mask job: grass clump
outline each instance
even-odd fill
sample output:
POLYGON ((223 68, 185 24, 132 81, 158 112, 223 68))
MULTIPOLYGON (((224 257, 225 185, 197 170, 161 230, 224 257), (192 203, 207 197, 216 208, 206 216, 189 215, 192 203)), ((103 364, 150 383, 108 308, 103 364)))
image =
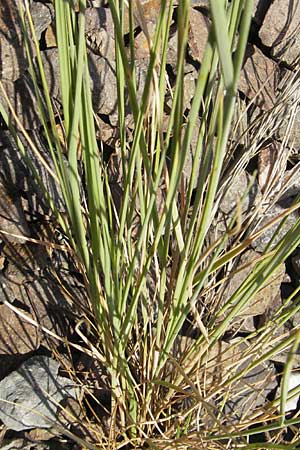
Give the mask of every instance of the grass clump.
MULTIPOLYGON (((252 270, 228 299, 221 290, 236 271, 238 258, 267 228, 277 223, 299 206, 295 205, 254 233, 252 225, 259 212, 255 205, 249 213, 243 212, 243 204, 255 179, 249 180, 247 192, 241 192, 231 219, 221 233, 214 232, 223 193, 243 170, 275 126, 274 115, 264 120, 266 127, 264 135, 255 137, 255 124, 242 131, 241 120, 233 120, 238 104, 236 97, 252 14, 252 1, 210 1, 211 27, 206 48, 196 82, 194 95, 189 112, 184 110, 184 66, 188 40, 190 2, 185 0, 178 2, 177 26, 178 42, 176 77, 169 114, 165 114, 166 97, 169 92, 166 65, 167 48, 172 18, 172 1, 161 0, 154 37, 150 37, 140 3, 136 2, 140 26, 148 41, 150 57, 142 97, 138 97, 134 60, 133 6, 122 1, 110 0, 109 5, 115 28, 115 59, 118 96, 119 159, 121 168, 119 175, 121 198, 116 201, 103 151, 96 138, 97 126, 93 110, 85 37, 85 1, 65 1, 55 0, 56 28, 60 66, 61 118, 64 134, 63 140, 58 136, 55 110, 49 93, 37 40, 35 61, 31 59, 27 36, 34 34, 27 1, 21 9, 32 79, 35 85, 41 121, 55 172, 43 161, 62 191, 67 214, 63 215, 44 187, 26 153, 26 147, 18 140, 19 148, 31 167, 68 242, 75 265, 82 274, 90 307, 83 322, 77 324, 77 331, 107 376, 103 378, 103 386, 111 395, 108 430, 97 427, 98 416, 91 425, 98 433, 98 448, 212 448, 262 448, 253 437, 263 432, 270 432, 270 448, 282 448, 281 429, 298 423, 298 419, 285 419, 284 408, 289 393, 283 388, 280 397, 261 407, 246 410, 237 421, 226 412, 226 401, 232 397, 243 395, 245 376, 277 353, 287 348, 295 349, 299 341, 299 331, 277 338, 274 331, 298 310, 299 297, 296 291, 267 323, 250 335, 225 342, 223 337, 254 297, 267 283, 300 242, 300 221, 296 221, 286 235, 254 261, 252 270), (184 178, 184 170, 195 129, 197 134, 197 143, 189 179, 184 178), (129 104, 135 128, 130 139, 126 127, 126 112, 129 104), (123 28, 125 14, 129 15, 129 52, 124 43, 123 28), (236 147, 248 138, 251 144, 231 163, 236 147)), ((289 93, 288 89, 275 107, 280 112, 289 93)), ((286 385, 292 361, 290 355, 283 377, 286 385)), ((5 109, 1 104, 1 114, 10 126, 5 109)), ((258 394, 260 387, 251 386, 251 393, 258 394)), ((291 443, 283 448, 296 448, 291 443)))

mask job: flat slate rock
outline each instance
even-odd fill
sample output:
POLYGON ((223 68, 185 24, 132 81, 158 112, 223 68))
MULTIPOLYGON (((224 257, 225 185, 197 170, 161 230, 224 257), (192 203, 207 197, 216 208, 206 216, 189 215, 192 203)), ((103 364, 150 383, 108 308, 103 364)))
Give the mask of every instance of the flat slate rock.
POLYGON ((260 49, 253 45, 249 44, 246 49, 245 62, 242 69, 238 88, 246 97, 254 102, 254 104, 264 110, 269 110, 274 106, 276 99, 277 80, 279 71, 276 63, 272 59, 268 58, 262 53, 260 49))
POLYGON ((52 427, 52 421, 56 421, 57 415, 57 404, 62 400, 69 397, 76 398, 76 389, 72 381, 58 375, 59 363, 51 358, 44 356, 34 356, 23 363, 19 369, 11 373, 0 382, 0 418, 5 425, 10 429, 17 431, 27 430, 33 428, 48 428, 52 427))
MULTIPOLYGON (((263 252, 273 237, 275 232, 281 223, 279 222, 264 231, 259 237, 252 242, 252 247, 258 252, 263 252)), ((285 221, 272 242, 269 250, 273 249, 278 242, 283 238, 297 221, 299 219, 299 215, 298 211, 292 211, 287 217, 285 221)), ((276 204, 263 213, 263 219, 260 224, 255 231, 257 231, 263 228, 263 226, 267 224, 276 218, 281 214, 285 213, 286 209, 279 204, 276 204)))
POLYGON ((272 56, 281 61, 283 61, 293 67, 299 67, 300 43, 300 6, 298 1, 292 2, 289 0, 274 0, 270 6, 264 19, 259 35, 264 45, 271 47, 272 56))

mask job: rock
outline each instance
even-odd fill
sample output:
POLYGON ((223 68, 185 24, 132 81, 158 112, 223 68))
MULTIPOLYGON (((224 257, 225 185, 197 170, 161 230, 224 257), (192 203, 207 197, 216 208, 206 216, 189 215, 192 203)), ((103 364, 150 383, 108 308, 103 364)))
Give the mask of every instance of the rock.
POLYGON ((33 2, 30 8, 30 11, 34 25, 36 36, 38 40, 40 40, 42 32, 47 29, 50 24, 54 18, 54 10, 53 5, 49 4, 45 4, 38 2, 33 2))
POLYGON ((26 437, 32 442, 48 441, 49 440, 53 438, 54 434, 53 430, 49 429, 38 428, 34 428, 27 431, 26 432, 26 437))
MULTIPOLYGON (((300 372, 294 372, 290 373, 288 380, 288 393, 300 385, 300 372)), ((299 398, 299 393, 296 397, 292 398, 286 402, 284 409, 284 413, 291 411, 296 410, 299 398)))
MULTIPOLYGON (((140 18, 140 14, 138 6, 138 0, 133 0, 132 5, 133 5, 134 25, 136 27, 140 25, 141 26, 143 22, 155 22, 157 19, 161 4, 161 0, 140 0, 139 3, 141 7, 141 11, 142 21, 140 18)), ((124 24, 124 34, 128 33, 130 28, 129 25, 129 8, 125 5, 124 24)), ((168 8, 168 1, 167 6, 168 8)))
MULTIPOLYGON (((239 347, 239 338, 229 343, 222 341, 218 341, 217 343, 210 347, 208 351, 201 354, 201 359, 199 359, 199 373, 205 373, 205 383, 207 387, 210 385, 214 385, 223 381, 232 374, 228 368, 228 366, 234 367, 234 364, 239 361, 241 349, 239 347)), ((182 354, 187 353, 196 340, 188 336, 178 335, 175 340, 174 345, 174 356, 178 359, 182 358, 182 354)), ((188 365, 192 362, 185 359, 185 363, 188 365)), ((192 358, 194 358, 194 354, 192 354, 192 358)))
POLYGON ((204 53, 208 38, 209 31, 210 25, 210 21, 199 11, 192 8, 190 12, 190 19, 188 39, 188 44, 189 52, 192 58, 196 61, 201 63, 204 53))
MULTIPOLYGON (((241 200, 248 188, 250 182, 250 178, 249 174, 245 171, 241 171, 231 178, 226 181, 223 188, 223 196, 220 203, 220 211, 231 219, 236 212, 237 204, 237 200, 241 200)), ((249 212, 258 200, 260 193, 259 188, 256 182, 254 182, 244 200, 241 206, 242 213, 249 212)))
MULTIPOLYGON (((267 187, 271 177, 271 175, 274 170, 280 148, 279 144, 275 140, 266 146, 261 148, 258 155, 258 183, 260 188, 263 193, 267 187)), ((280 190, 280 182, 278 188, 280 190)))
POLYGON ((57 47, 57 42, 56 37, 54 24, 51 24, 47 29, 45 35, 45 41, 47 49, 49 49, 53 47, 57 47))
MULTIPOLYGON (((142 30, 135 39, 134 42, 135 59, 142 59, 146 58, 149 59, 150 57, 150 53, 149 49, 148 40, 144 32, 142 30)), ((153 42, 155 34, 156 28, 156 22, 151 21, 147 23, 147 30, 152 41, 153 42)))
MULTIPOLYGON (((40 187, 38 186, 27 165, 20 153, 11 135, 5 131, 0 131, 0 142, 1 146, 0 157, 0 178, 8 189, 19 197, 22 192, 21 200, 23 210, 26 210, 33 214, 49 212, 49 207, 46 202, 40 187)), ((65 211, 64 201, 60 187, 41 163, 39 159, 32 151, 26 143, 24 143, 30 158, 45 187, 46 191, 51 195, 55 202, 56 206, 61 212, 65 211)), ((45 150, 45 144, 42 137, 38 132, 32 132, 31 136, 42 155, 54 172, 54 165, 51 160, 49 152, 45 150)))
POLYGON ((255 46, 248 44, 246 51, 244 64, 242 69, 238 88, 245 96, 254 102, 254 104, 265 110, 269 110, 274 106, 276 98, 277 76, 279 70, 276 63, 269 58, 268 58, 255 46))
POLYGON ((196 69, 191 65, 186 64, 185 66, 184 85, 184 101, 183 110, 191 108, 191 104, 195 94, 195 88, 196 80, 198 73, 196 69))
MULTIPOLYGON (((293 125, 290 130, 290 133, 288 137, 288 142, 290 149, 290 158, 298 162, 300 158, 300 110, 298 107, 295 112, 293 125)), ((286 107, 286 113, 282 120, 282 125, 277 129, 278 139, 283 140, 286 138, 287 134, 288 127, 290 127, 291 120, 292 106, 287 104, 286 107)))
MULTIPOLYGON (((235 325, 240 330, 248 332, 254 331, 256 328, 254 324, 254 318, 260 316, 266 316, 268 310, 272 307, 272 303, 276 301, 278 296, 280 296, 280 287, 286 276, 285 269, 285 265, 281 264, 273 274, 272 276, 259 292, 256 293, 244 309, 235 319, 235 325)), ((237 267, 234 274, 230 277, 228 282, 222 291, 222 305, 226 303, 246 279, 253 269, 260 254, 252 250, 248 250, 241 256, 237 267)), ((267 319, 264 317, 264 321, 267 319)))
MULTIPOLYGON (((67 337, 71 335, 74 330, 73 322, 82 299, 83 293, 78 290, 78 287, 72 288, 73 301, 72 308, 58 283, 41 275, 35 279, 31 280, 27 280, 23 275, 16 271, 14 275, 5 279, 5 287, 0 286, 1 298, 8 289, 13 293, 10 298, 5 299, 12 303, 21 313, 35 321, 41 326, 61 337, 67 337), (24 278, 24 282, 18 282, 24 278)), ((30 324, 26 318, 21 318, 18 313, 10 310, 9 306, 5 305, 0 305, 1 316, 0 325, 0 355, 14 355, 23 354, 38 348, 41 343, 51 350, 58 344, 57 340, 35 326, 30 324)))
POLYGON ((37 328, 8 308, 6 305, 0 304, 0 355, 19 355, 28 353, 39 348, 40 342, 39 334, 37 328))
MULTIPOLYGON (((280 224, 280 222, 274 225, 261 234, 256 240, 252 241, 252 247, 258 252, 262 252, 265 250, 266 246, 272 238, 276 230, 280 224)), ((277 243, 282 239, 296 222, 299 217, 298 211, 294 211, 288 215, 284 224, 279 231, 273 241, 269 249, 274 248, 277 243)), ((287 210, 278 204, 275 204, 270 208, 263 213, 263 218, 259 225, 255 230, 257 231, 263 228, 264 224, 265 225, 287 210)))
MULTIPOLYGON (((0 37, 1 58, 0 79, 4 79, 12 81, 17 80, 28 66, 27 57, 24 42, 22 26, 21 25, 17 3, 13 0, 2 0, 1 6, 0 25, 1 32, 0 37)), ((34 24, 38 39, 40 39, 41 34, 52 21, 53 7, 52 5, 45 5, 33 2, 30 7, 34 24)), ((35 54, 34 45, 31 43, 31 49, 34 56, 35 54)))
POLYGON ((2 444, 1 447, 2 450, 65 450, 66 446, 62 446, 57 442, 44 442, 41 444, 33 444, 33 443, 30 439, 26 439, 20 438, 19 439, 15 439, 11 440, 5 439, 2 444))
POLYGON ((118 103, 117 90, 117 84, 115 72, 115 61, 108 61, 104 58, 91 52, 89 58, 89 67, 93 94, 92 98, 95 111, 100 114, 104 114, 114 116, 115 120, 117 120, 117 107, 118 103))
POLYGON ((20 199, 16 196, 12 197, 8 192, 9 192, 4 185, 0 179, 0 238, 5 241, 12 242, 24 242, 24 239, 16 237, 17 236, 29 237, 30 233, 27 222, 26 222, 20 199), (2 234, 1 231, 2 230, 9 234, 2 234))
POLYGON ((22 29, 20 23, 17 2, 14 0, 3 0, 1 3, 0 28, 1 31, 0 36, 1 60, 0 73, 0 79, 6 79, 12 81, 16 80, 20 75, 23 70, 27 68, 28 64, 26 58, 26 53, 22 35, 22 29))
POLYGON ((87 33, 86 34, 87 49, 97 55, 104 57, 108 62, 115 61, 115 41, 111 35, 103 28, 93 30, 87 33))
POLYGON ((72 381, 58 375, 59 363, 45 356, 34 356, 22 364, 20 368, 10 374, 0 382, 0 418, 5 425, 10 429, 18 431, 34 428, 50 428, 52 425, 51 421, 56 421, 57 415, 57 403, 61 402, 64 398, 71 397, 76 398, 76 388, 72 381))
MULTIPOLYGON (((13 82, 9 80, 2 80, 2 83, 13 109, 19 120, 26 130, 40 127, 41 123, 39 118, 37 102, 33 84, 28 73, 24 72, 21 77, 13 82)), ((2 92, 0 89, 0 101, 7 113, 12 125, 19 128, 9 108, 2 92)))
POLYGON ((178 33, 176 29, 176 32, 172 35, 170 37, 168 41, 168 46, 166 58, 166 63, 170 65, 171 65, 172 68, 175 75, 176 74, 177 56, 177 47, 178 33))
MULTIPOLYGON (((194 162, 198 137, 200 125, 200 119, 197 119, 196 122, 193 132, 192 137, 190 148, 187 154, 183 169, 183 173, 187 184, 188 183, 190 179, 194 162)), ((194 188, 196 188, 198 183, 197 176, 193 187, 194 188)))
POLYGON ((58 48, 50 48, 42 52, 42 60, 48 87, 51 96, 57 99, 59 98, 60 86, 59 69, 58 48))
POLYGON ((114 24, 112 16, 110 9, 102 7, 97 8, 86 8, 85 13, 85 29, 87 34, 94 30, 105 29, 112 38, 114 35, 114 24))
POLYGON ((294 68, 299 65, 300 43, 299 28, 300 30, 300 10, 298 2, 292 2, 288 0, 274 0, 271 4, 266 14, 261 29, 260 27, 259 35, 264 45, 271 47, 271 52, 274 58, 287 63, 290 66, 294 68))
MULTIPOLYGON (((239 423, 241 419, 254 412, 256 408, 258 408, 267 403, 267 395, 271 393, 277 387, 276 372, 272 363, 265 362, 252 369, 238 381, 232 384, 229 388, 226 394, 227 401, 225 402, 224 413, 230 424, 239 423)), ((242 371, 243 367, 240 366, 235 370, 242 371)), ((249 365, 249 359, 246 364, 249 365)))
POLYGON ((21 438, 22 439, 9 440, 11 441, 5 440, 3 441, 1 447, 2 450, 29 450, 28 446, 25 444, 28 444, 28 440, 27 442, 26 440, 21 438))

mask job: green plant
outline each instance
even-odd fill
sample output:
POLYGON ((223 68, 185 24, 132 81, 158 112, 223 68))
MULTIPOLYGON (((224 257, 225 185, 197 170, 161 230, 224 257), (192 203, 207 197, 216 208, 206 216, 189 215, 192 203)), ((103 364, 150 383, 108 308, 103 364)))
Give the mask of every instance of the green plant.
MULTIPOLYGON (((247 349, 241 357, 247 364, 243 370, 228 357, 227 375, 217 385, 211 380, 205 385, 209 364, 216 363, 212 356, 225 331, 281 264, 300 243, 300 221, 296 223, 272 250, 264 253, 247 278, 230 298, 217 309, 213 309, 213 296, 218 296, 219 277, 230 274, 230 266, 265 228, 254 235, 248 235, 250 217, 243 218, 239 206, 243 201, 243 194, 228 229, 214 239, 211 233, 223 189, 229 153, 238 84, 252 13, 252 2, 240 0, 230 2, 210 0, 212 26, 195 88, 195 95, 187 117, 184 110, 184 62, 187 48, 190 2, 185 0, 178 3, 178 48, 176 81, 172 94, 172 106, 165 125, 164 105, 167 92, 166 57, 172 14, 172 1, 162 0, 154 37, 150 38, 139 1, 136 2, 141 27, 149 42, 149 64, 142 97, 138 101, 134 65, 133 5, 130 0, 128 10, 122 1, 110 0, 109 4, 115 26, 115 45, 120 144, 122 200, 120 208, 114 203, 106 162, 97 144, 85 40, 85 0, 78 0, 79 12, 75 14, 75 1, 55 0, 55 9, 60 68, 62 117, 66 141, 60 142, 55 121, 55 115, 27 2, 20 8, 32 78, 35 86, 41 119, 55 171, 47 168, 62 189, 68 217, 64 218, 34 172, 73 251, 75 263, 83 275, 93 319, 89 337, 91 350, 107 370, 112 397, 110 434, 98 444, 103 448, 122 448, 128 442, 136 449, 147 443, 151 448, 226 448, 250 448, 248 438, 265 429, 279 429, 292 423, 284 419, 284 406, 288 393, 282 390, 280 415, 276 411, 279 402, 270 405, 268 411, 256 411, 235 427, 223 420, 223 402, 231 386, 272 354, 299 342, 298 332, 282 339, 276 347, 272 345, 274 327, 267 325, 246 339, 247 349), (186 340, 186 348, 178 348, 178 336, 190 314, 200 330, 197 339, 186 340), (200 123, 190 179, 184 181, 183 170, 198 118, 200 123), (128 141, 124 110, 129 101, 134 123, 133 141, 128 141), (123 36, 124 15, 129 14, 130 57, 126 52, 123 36), (33 63, 28 35, 35 39, 36 59, 33 63), (79 173, 79 162, 83 164, 84 178, 79 173), (254 426, 265 421, 265 427, 254 426)), ((295 294, 278 313, 275 324, 284 321, 298 309, 299 298, 295 294)), ((239 173, 253 154, 249 149, 228 176, 239 173)), ((17 138, 20 150, 34 171, 21 140, 17 138)), ((0 111, 9 126, 9 117, 1 104, 0 111)), ((285 380, 291 367, 287 364, 285 380)), ((281 448, 275 441, 272 448, 281 448)), ((283 448, 294 448, 292 443, 283 448)))

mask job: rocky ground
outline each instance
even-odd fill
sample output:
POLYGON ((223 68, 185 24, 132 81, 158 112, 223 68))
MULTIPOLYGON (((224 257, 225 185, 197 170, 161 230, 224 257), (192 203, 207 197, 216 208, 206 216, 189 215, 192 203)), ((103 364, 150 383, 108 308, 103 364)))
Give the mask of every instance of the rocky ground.
MULTIPOLYGON (((45 240, 63 245, 63 239, 33 182, 25 165, 15 148, 12 137, 0 122, 0 230, 7 232, 0 235, 0 446, 3 449, 63 449, 80 448, 51 425, 55 422, 66 428, 66 419, 56 406, 61 402, 73 416, 71 430, 86 437, 82 424, 82 409, 78 402, 78 389, 71 371, 84 381, 87 371, 96 379, 97 365, 90 356, 79 351, 81 343, 75 326, 80 319, 80 309, 86 307, 84 288, 79 275, 63 253, 56 248, 42 247, 24 238, 45 240), (72 368, 68 360, 64 336, 74 343, 72 368), (60 366, 53 358, 53 351, 62 359, 60 366), (23 403, 23 413, 13 402, 23 403)), ((261 219, 263 223, 283 212, 300 192, 298 169, 300 149, 300 113, 295 109, 295 125, 286 144, 282 145, 288 123, 279 99, 286 82, 294 75, 296 87, 300 50, 300 4, 287 0, 256 0, 246 56, 239 86, 241 107, 245 108, 252 101, 249 111, 249 122, 245 124, 261 143, 259 156, 254 158, 254 167, 249 167, 233 181, 221 203, 222 216, 229 216, 235 205, 236 193, 245 191, 254 168, 258 171, 257 181, 253 185, 244 205, 244 214, 268 192, 272 192, 272 202, 262 204, 261 219), (264 116, 266 121, 278 107, 278 123, 266 139, 261 125, 255 129, 255 119, 264 116), (277 180, 271 184, 268 175, 277 161, 286 161, 282 152, 293 151, 277 180), (274 185, 285 183, 289 186, 280 197, 276 198, 274 185)), ((117 118, 117 97, 112 16, 104 1, 89 1, 90 6, 86 12, 86 32, 94 107, 99 125, 99 139, 103 144, 112 165, 111 170, 112 181, 118 185, 118 162, 114 157, 114 148, 118 139, 117 118)), ((0 7, 0 78, 21 122, 32 137, 43 142, 32 85, 30 80, 15 0, 2 0, 0 7)), ((240 333, 250 333, 265 321, 299 283, 300 271, 300 252, 298 249, 287 262, 279 268, 271 282, 251 303, 232 331, 235 337, 240 333)), ((193 0, 191 9, 188 51, 185 68, 185 107, 189 109, 210 26, 208 1, 193 0)), ((52 1, 31 1, 31 10, 45 65, 48 84, 53 98, 59 102, 58 54, 54 30, 54 14, 52 1)), ((264 404, 269 395, 278 388, 277 373, 287 356, 283 352, 276 360, 269 360, 254 370, 240 387, 242 394, 227 404, 227 412, 241 418, 253 392, 243 388, 255 384, 260 390, 251 401, 257 406, 264 404)), ((272 235, 272 229, 265 232, 240 259, 240 267, 246 266, 234 275, 226 289, 224 300, 231 295, 251 270, 250 262, 260 255, 272 235)), ((135 49, 138 92, 142 92, 149 56, 147 42, 136 21, 135 49)), ((175 3, 172 32, 169 42, 167 67, 171 88, 176 78, 176 51, 177 41, 176 20, 177 8, 175 3)), ((143 10, 150 34, 154 32, 159 0, 142 0, 143 10)), ((63 210, 62 195, 37 160, 40 175, 63 210)), ((300 215, 296 210, 289 217, 280 232, 282 237, 300 215)), ((288 324, 277 332, 283 334, 300 323, 297 314, 288 324)), ((185 167, 185 175, 189 177, 194 146, 185 167)), ((132 117, 129 111, 126 118, 128 134, 132 126, 132 117)), ((300 355, 296 355, 295 368, 300 367, 300 355)), ((224 341, 224 348, 218 351, 223 355, 228 344, 224 341)), ((216 225, 221 233, 224 227, 221 223, 216 225)), ((288 407, 294 411, 298 406, 294 404, 288 407)), ((124 31, 128 33, 128 22, 124 31)))

